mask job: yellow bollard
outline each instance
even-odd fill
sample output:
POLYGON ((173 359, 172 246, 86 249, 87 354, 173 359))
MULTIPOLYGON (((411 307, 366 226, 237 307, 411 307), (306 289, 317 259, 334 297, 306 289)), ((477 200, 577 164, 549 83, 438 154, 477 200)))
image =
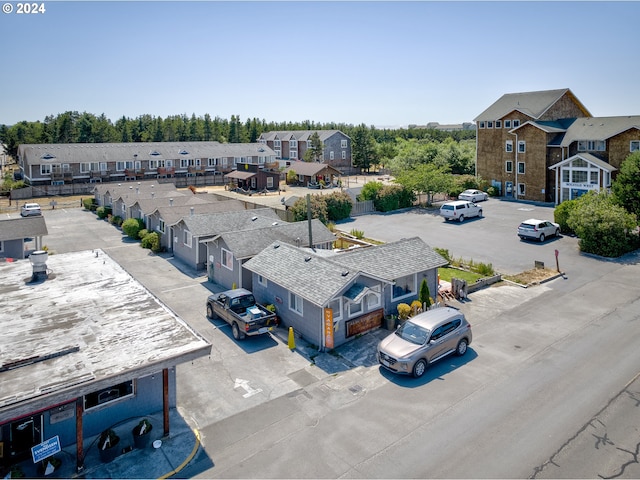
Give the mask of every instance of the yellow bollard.
POLYGON ((295 345, 294 332, 293 327, 289 327, 288 344, 289 349, 291 350, 295 349, 295 345))

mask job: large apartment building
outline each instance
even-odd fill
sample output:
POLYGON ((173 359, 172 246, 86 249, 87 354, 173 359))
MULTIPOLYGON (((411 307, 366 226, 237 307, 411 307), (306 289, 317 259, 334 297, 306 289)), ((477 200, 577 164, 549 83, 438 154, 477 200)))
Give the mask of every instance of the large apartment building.
POLYGON ((476 118, 477 132, 477 148, 476 173, 497 188, 502 196, 516 199, 558 203, 569 199, 576 198, 590 190, 608 189, 622 162, 633 152, 640 150, 640 116, 594 117, 569 89, 505 94, 476 118))

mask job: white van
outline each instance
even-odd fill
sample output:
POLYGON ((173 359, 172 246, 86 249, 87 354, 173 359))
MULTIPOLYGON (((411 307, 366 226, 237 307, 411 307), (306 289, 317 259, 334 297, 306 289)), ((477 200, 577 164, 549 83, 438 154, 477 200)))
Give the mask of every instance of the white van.
POLYGON ((457 200, 457 201, 447 202, 440 207, 440 215, 444 217, 445 221, 454 220, 461 222, 463 222, 465 218, 478 217, 482 217, 482 208, 473 202, 457 200))

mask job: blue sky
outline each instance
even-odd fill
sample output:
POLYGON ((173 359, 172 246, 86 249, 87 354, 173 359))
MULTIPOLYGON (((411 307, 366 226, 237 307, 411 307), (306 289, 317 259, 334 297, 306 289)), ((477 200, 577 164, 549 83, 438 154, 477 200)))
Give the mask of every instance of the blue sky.
POLYGON ((640 51, 637 30, 640 2, 474 2, 292 1, 283 2, 73 1, 45 1, 45 14, 16 15, 17 1, 4 2, 14 6, 14 13, 0 15, 0 124, 39 120, 70 110, 105 115, 113 121, 122 116, 134 118, 144 113, 164 117, 178 114, 265 119, 269 121, 312 121, 391 126, 433 122, 456 123, 471 121, 504 93, 569 88, 595 116, 640 115, 640 51))

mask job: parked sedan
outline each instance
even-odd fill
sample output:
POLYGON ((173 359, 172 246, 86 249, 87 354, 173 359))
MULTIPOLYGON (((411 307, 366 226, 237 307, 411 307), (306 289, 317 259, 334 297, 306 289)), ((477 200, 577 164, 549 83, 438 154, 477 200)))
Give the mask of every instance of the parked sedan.
POLYGON ((472 202, 485 201, 488 199, 488 194, 480 190, 472 189, 467 189, 457 196, 459 200, 464 200, 472 202))
POLYGON ((465 354, 472 339, 471 326, 459 310, 449 307, 442 307, 419 314, 405 321, 396 331, 385 338, 378 345, 378 360, 382 366, 395 373, 412 375, 417 378, 422 376, 430 364, 453 353, 460 356, 465 354))
POLYGON ((518 236, 522 239, 535 239, 543 243, 546 237, 553 236, 560 236, 560 225, 550 221, 535 219, 528 219, 521 223, 518 228, 518 236))
POLYGON ((41 215, 41 208, 39 204, 37 203, 25 203, 21 208, 21 216, 23 217, 30 216, 34 216, 41 215))

